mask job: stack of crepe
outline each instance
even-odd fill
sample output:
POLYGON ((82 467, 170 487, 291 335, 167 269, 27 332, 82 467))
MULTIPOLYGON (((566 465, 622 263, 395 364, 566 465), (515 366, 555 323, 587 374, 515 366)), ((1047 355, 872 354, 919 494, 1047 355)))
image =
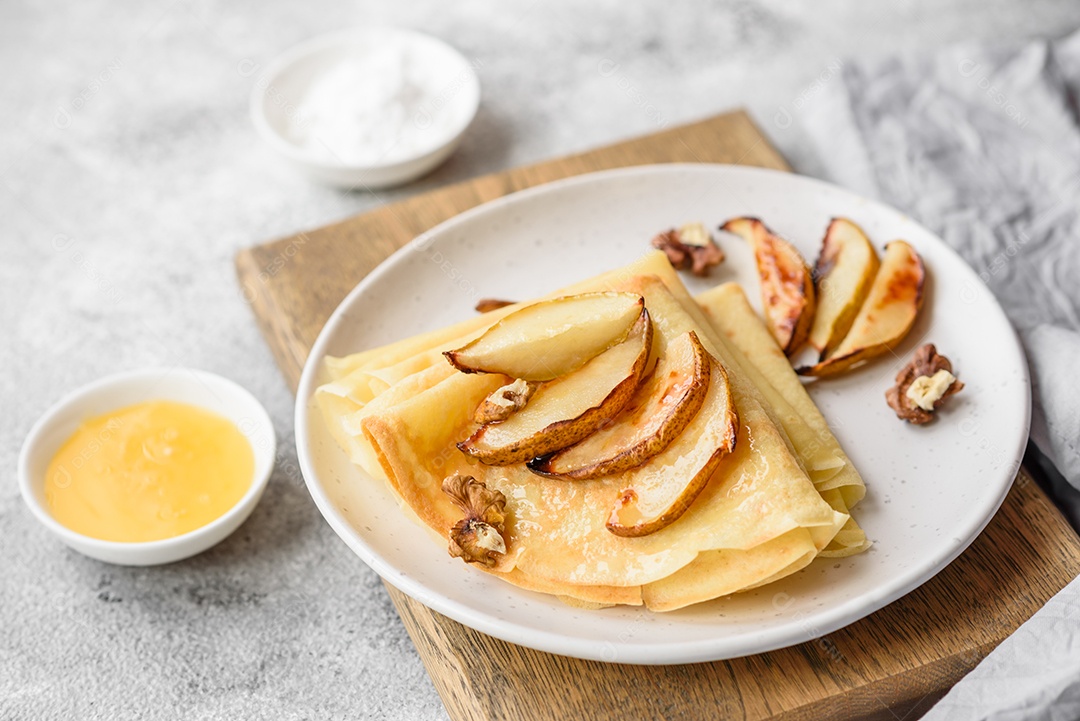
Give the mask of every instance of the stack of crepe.
MULTIPOLYGON (((865 494, 863 482, 787 360, 736 284, 721 285, 693 299, 662 253, 650 253, 629 266, 552 293, 549 298, 594 291, 630 291, 644 297, 660 350, 680 335, 694 329, 706 350, 725 367, 739 420, 736 444, 683 516, 666 527, 641 537, 622 537, 609 532, 604 523, 625 482, 619 475, 591 480, 566 480, 539 476, 522 465, 488 467, 465 456, 455 445, 469 435, 476 407, 507 380, 504 375, 459 373, 441 354, 462 346, 522 304, 492 311, 447 328, 341 358, 326 358, 329 381, 317 390, 317 399, 329 428, 355 464, 387 484, 410 516, 439 535, 444 549, 448 532, 463 514, 440 489, 444 478, 454 473, 468 474, 506 495, 505 553, 493 567, 482 569, 522 588, 555 595, 574 606, 643 605, 654 611, 668 611, 770 583, 806 567, 816 556, 848 556, 865 550, 870 544, 849 511, 865 494)), ((461 573, 476 572, 462 563, 461 573)))

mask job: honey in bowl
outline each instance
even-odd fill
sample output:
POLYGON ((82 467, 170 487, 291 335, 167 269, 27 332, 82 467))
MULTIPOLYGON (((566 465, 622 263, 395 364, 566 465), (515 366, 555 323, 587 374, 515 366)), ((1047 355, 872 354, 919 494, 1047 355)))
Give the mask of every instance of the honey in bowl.
POLYGON ((234 507, 251 487, 254 479, 254 454, 250 442, 230 420, 199 407, 171 401, 150 401, 126 407, 85 421, 52 458, 46 473, 45 495, 49 511, 58 522, 77 533, 102 540, 122 542, 148 542, 175 537, 207 525, 234 507))

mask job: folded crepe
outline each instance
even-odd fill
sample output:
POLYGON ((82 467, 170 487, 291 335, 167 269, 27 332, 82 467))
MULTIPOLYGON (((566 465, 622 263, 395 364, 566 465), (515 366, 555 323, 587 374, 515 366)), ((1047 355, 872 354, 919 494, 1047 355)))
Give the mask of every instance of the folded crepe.
MULTIPOLYGON (((839 512, 846 513, 865 496, 865 487, 860 476, 832 434, 825 419, 810 397, 782 350, 753 310, 741 286, 735 283, 726 283, 699 295, 696 299, 708 318, 711 327, 728 340, 736 353, 749 364, 755 366, 761 375, 758 383, 766 383, 780 395, 799 416, 801 421, 826 449, 844 464, 834 473, 814 482, 824 500, 839 512)), ((853 556, 871 545, 853 517, 846 524, 820 555, 827 557, 853 556)))
MULTIPOLYGON (((743 298, 728 290, 703 298, 704 309, 693 301, 662 253, 651 253, 630 266, 553 293, 550 297, 604 290, 634 292, 643 296, 653 322, 655 343, 659 351, 685 332, 695 330, 706 350, 726 369, 739 422, 737 443, 681 518, 655 533, 631 538, 614 535, 606 527, 607 518, 622 490, 651 474, 677 473, 679 461, 670 447, 638 468, 600 479, 568 481, 535 475, 522 464, 498 467, 481 465, 458 450, 455 444, 469 435, 476 405, 509 379, 499 374, 463 374, 448 365, 441 352, 460 346, 521 305, 499 309, 448 328, 343 358, 326 360, 330 381, 316 391, 328 427, 353 461, 389 487, 412 516, 443 537, 463 514, 441 490, 442 479, 455 472, 470 475, 506 496, 505 552, 488 571, 522 588, 551 594, 585 607, 643 603, 653 610, 671 610, 775 581, 808 565, 818 554, 843 555, 865 549, 865 538, 848 511, 864 494, 863 484, 784 358, 783 367, 766 359, 771 339, 743 298)), ((709 419, 700 411, 683 434, 709 419)))

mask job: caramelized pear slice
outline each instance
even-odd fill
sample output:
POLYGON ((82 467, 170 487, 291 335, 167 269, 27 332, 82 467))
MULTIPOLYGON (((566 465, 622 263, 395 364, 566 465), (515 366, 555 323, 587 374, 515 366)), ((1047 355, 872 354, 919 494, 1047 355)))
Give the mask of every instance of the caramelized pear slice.
POLYGON ((763 309, 769 329, 785 353, 790 356, 805 342, 815 315, 816 299, 811 271, 796 248, 770 230, 757 218, 741 217, 727 221, 720 229, 739 235, 751 245, 758 268, 763 309))
POLYGON ((467 439, 457 444, 461 451, 488 465, 509 465, 552 453, 580 441, 611 421, 631 399, 643 376, 652 346, 652 324, 647 311, 642 307, 627 339, 593 358, 578 370, 541 385, 525 406, 501 422, 482 425, 467 439))
POLYGON ((738 419, 725 369, 710 356, 710 381, 704 403, 692 421, 666 449, 643 466, 625 473, 623 485, 606 524, 609 531, 619 536, 638 537, 659 531, 677 520, 690 506, 704 488, 725 457, 734 449, 737 437, 738 419))
POLYGON ((898 345, 911 329, 924 300, 925 267, 917 252, 906 242, 898 240, 888 244, 880 267, 867 297, 847 334, 830 356, 813 366, 796 369, 800 375, 822 377, 836 375, 868 360, 885 353, 898 345))
POLYGON ((569 296, 535 303, 507 315, 476 339, 458 349, 444 352, 446 357, 457 369, 467 373, 502 373, 512 378, 538 382, 549 381, 572 373, 603 352, 626 339, 631 327, 641 314, 645 302, 640 295, 620 292, 598 292, 569 296))
POLYGON ((703 404, 709 388, 711 369, 708 355, 694 331, 688 331, 670 343, 650 376, 639 386, 632 399, 614 421, 578 443, 551 455, 529 461, 528 468, 542 475, 573 480, 582 480, 611 475, 640 466, 664 450, 689 425, 703 404))
POLYGON ((831 353, 848 333, 858 312, 869 293, 880 264, 878 256, 869 239, 858 225, 846 218, 834 218, 827 229, 814 270, 816 289, 817 308, 809 335, 809 343, 825 356, 831 353))

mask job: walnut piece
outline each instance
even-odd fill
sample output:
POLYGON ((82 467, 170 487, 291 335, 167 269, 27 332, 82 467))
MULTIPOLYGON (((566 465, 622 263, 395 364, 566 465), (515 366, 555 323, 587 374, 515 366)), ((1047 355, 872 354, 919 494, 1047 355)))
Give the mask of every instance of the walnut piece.
POLYGON ((691 223, 659 234, 651 240, 651 244, 665 253, 672 266, 680 270, 688 269, 695 275, 703 277, 708 275, 710 268, 722 262, 726 258, 702 223, 691 223))
POLYGON ((465 517, 451 528, 449 535, 449 552, 452 557, 460 557, 467 563, 478 563, 489 568, 495 566, 500 556, 506 553, 506 545, 503 536, 506 498, 499 490, 488 490, 485 484, 468 475, 454 474, 444 479, 442 489, 458 507, 465 511, 465 517))
POLYGON ((896 385, 885 393, 887 402, 900 419, 919 425, 928 423, 934 419, 936 410, 942 406, 947 398, 959 392, 964 386, 952 373, 952 363, 944 356, 938 354, 933 344, 925 344, 916 351, 910 363, 903 368, 896 377, 896 385))
POLYGON ((483 298, 476 303, 475 307, 475 311, 481 313, 485 313, 515 304, 516 301, 490 298, 483 298))
POLYGON ((498 389, 486 398, 477 408, 474 415, 474 421, 479 424, 483 424, 504 421, 517 411, 524 407, 538 387, 540 383, 518 379, 513 382, 498 389))

